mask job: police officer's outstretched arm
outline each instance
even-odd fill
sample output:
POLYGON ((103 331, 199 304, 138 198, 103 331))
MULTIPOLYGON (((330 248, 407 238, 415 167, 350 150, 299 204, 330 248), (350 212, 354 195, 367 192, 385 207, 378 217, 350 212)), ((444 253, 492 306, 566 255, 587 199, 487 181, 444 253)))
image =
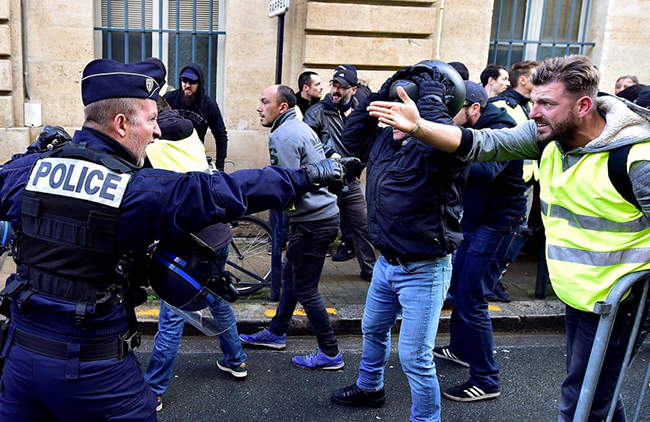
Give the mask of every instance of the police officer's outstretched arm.
MULTIPOLYGON (((201 173, 192 173, 169 179, 168 183, 174 184, 171 195, 166 205, 167 213, 160 225, 166 226, 176 233, 159 233, 165 236, 175 236, 183 232, 195 232, 203 228, 209 223, 228 222, 242 215, 254 213, 270 209, 283 210, 298 197, 314 189, 331 186, 334 190, 343 188, 348 181, 346 177, 346 167, 359 161, 349 158, 347 159, 326 159, 316 163, 306 165, 298 169, 286 169, 274 166, 269 166, 262 169, 250 169, 237 171, 229 174, 221 172, 211 174, 201 173), (182 214, 176 211, 183 209, 182 214)), ((140 172, 146 174, 146 169, 140 172)))

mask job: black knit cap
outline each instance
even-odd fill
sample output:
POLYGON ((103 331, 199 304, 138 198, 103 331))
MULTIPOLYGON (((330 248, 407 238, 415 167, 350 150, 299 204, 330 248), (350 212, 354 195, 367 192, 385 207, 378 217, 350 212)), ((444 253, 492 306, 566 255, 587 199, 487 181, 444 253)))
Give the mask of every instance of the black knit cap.
POLYGON ((143 98, 157 101, 160 88, 165 79, 164 71, 154 62, 148 61, 126 64, 107 59, 98 59, 91 62, 84 68, 81 84, 83 105, 87 105, 100 100, 112 98, 143 98))

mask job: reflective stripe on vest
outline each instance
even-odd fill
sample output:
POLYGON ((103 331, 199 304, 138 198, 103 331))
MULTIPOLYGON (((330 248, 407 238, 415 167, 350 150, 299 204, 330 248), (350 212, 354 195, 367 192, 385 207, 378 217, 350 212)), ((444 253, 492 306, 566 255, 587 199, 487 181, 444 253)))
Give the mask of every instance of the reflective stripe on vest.
MULTIPOLYGON (((557 296, 567 304, 577 309, 592 312, 596 302, 606 299, 608 293, 618 280, 628 273, 650 268, 650 222, 636 207, 624 200, 610 182, 607 167, 608 152, 586 154, 573 166, 564 170, 560 151, 554 142, 545 147, 540 164, 540 198, 542 202, 542 213, 547 239, 547 261, 551 280, 557 296)), ((632 147, 628 161, 628 168, 636 160, 650 160, 650 142, 643 142, 632 147)))
POLYGON ((522 177, 525 183, 531 181, 529 180, 539 181, 539 168, 538 161, 536 160, 525 159, 523 165, 523 173, 522 177))
POLYGON ((187 172, 192 171, 205 172, 209 171, 204 145, 200 140, 196 131, 197 130, 193 130, 192 134, 188 137, 184 139, 175 141, 170 141, 162 139, 158 139, 153 143, 148 145, 146 150, 147 156, 151 162, 153 167, 163 169, 179 172, 187 172))

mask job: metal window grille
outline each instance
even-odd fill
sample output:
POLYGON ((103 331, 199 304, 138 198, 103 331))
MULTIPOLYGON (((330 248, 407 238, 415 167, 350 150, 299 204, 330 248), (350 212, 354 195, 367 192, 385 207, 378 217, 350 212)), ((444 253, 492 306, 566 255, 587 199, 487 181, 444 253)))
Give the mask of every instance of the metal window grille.
POLYGON ((503 65, 508 67, 513 63, 526 60, 535 60, 540 61, 550 57, 559 56, 567 54, 584 54, 587 47, 593 47, 595 43, 586 41, 587 29, 591 0, 494 0, 494 7, 490 45, 489 62, 503 65))
POLYGON ((223 27, 222 4, 223 0, 96 0, 95 48, 98 56, 127 63, 141 61, 150 56, 158 57, 164 62, 168 70, 167 81, 172 86, 178 85, 178 73, 188 62, 196 62, 202 65, 206 73, 206 88, 208 95, 214 98, 223 96, 219 88, 223 86, 223 55, 226 32, 219 29, 223 27))

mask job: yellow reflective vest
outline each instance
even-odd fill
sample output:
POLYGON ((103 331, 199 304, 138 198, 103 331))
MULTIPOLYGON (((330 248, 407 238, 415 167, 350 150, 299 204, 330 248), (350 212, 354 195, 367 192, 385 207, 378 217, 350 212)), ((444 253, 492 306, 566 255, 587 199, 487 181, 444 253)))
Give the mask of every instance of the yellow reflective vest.
POLYGON ((151 162, 154 168, 164 169, 179 172, 187 172, 191 171, 208 172, 209 167, 204 146, 197 134, 196 130, 193 130, 191 135, 185 139, 173 141, 158 139, 153 143, 148 145, 146 150, 147 156, 151 162))
MULTIPOLYGON (((632 204, 623 199, 609 179, 607 163, 609 152, 586 154, 573 167, 563 170, 561 153, 554 142, 545 147, 540 163, 540 198, 542 202, 542 214, 547 240, 547 260, 550 277, 554 290, 560 299, 576 309, 593 312, 595 303, 605 299, 612 288, 620 278, 629 273, 650 268, 650 220, 632 204)), ((632 146, 628 157, 627 170, 637 160, 650 160, 650 142, 646 141, 632 146)))
MULTIPOLYGON (((511 118, 519 125, 529 120, 529 118, 526 114, 521 106, 517 104, 513 109, 504 98, 491 102, 496 106, 506 111, 511 118)), ((539 181, 539 166, 536 160, 525 159, 523 165, 523 180, 527 183, 531 181, 539 181)))

